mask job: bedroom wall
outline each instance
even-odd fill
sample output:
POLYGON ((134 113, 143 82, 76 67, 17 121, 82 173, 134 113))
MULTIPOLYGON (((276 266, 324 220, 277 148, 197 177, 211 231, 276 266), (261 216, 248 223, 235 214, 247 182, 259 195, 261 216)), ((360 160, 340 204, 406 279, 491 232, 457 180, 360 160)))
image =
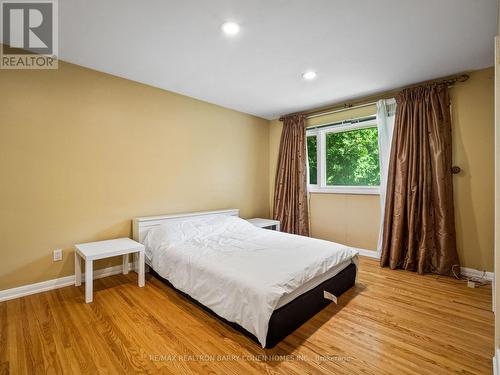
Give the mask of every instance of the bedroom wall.
POLYGON ((451 90, 453 125, 453 154, 454 164, 462 167, 462 172, 454 178, 454 185, 457 239, 457 245, 462 266, 493 272, 494 252, 494 104, 494 68, 488 68, 483 70, 472 72, 468 81, 457 85, 451 90))
MULTIPOLYGON (((462 173, 454 177, 457 241, 459 255, 463 266, 481 270, 493 271, 493 264, 494 156, 494 116, 493 93, 494 73, 492 68, 471 72, 469 81, 456 85, 451 89, 453 125, 453 142, 454 164, 462 167, 462 173)), ((378 237, 380 204, 378 196, 337 194, 321 194, 313 193, 310 197, 311 232, 313 236, 375 251, 378 237)), ((270 208, 272 205, 277 158, 282 124, 277 120, 272 120, 270 128, 270 176, 270 208)), ((314 124, 320 122, 324 123, 366 115, 366 111, 375 113, 374 107, 355 111, 347 111, 337 114, 335 118, 321 119, 316 118, 314 124)))
MULTIPOLYGON (((66 63, 61 63, 58 71, 0 71, 0 168, 2 181, 0 185, 0 290, 74 274, 72 244, 131 235, 131 218, 138 216, 227 208, 240 208, 242 217, 267 216, 269 211, 268 155, 269 121, 151 87, 66 63), (52 249, 64 249, 63 261, 52 262, 52 249)), ((119 259, 98 263, 97 268, 119 264, 119 259)))

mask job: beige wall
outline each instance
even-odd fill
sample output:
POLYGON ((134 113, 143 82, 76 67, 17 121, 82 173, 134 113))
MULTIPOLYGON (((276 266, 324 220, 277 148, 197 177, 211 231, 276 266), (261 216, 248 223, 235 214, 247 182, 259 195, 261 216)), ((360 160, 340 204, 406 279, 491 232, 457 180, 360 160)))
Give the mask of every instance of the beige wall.
MULTIPOLYGON (((453 141, 454 163, 462 168, 463 172, 454 178, 457 238, 458 251, 463 266, 488 271, 493 271, 493 180, 494 170, 493 155, 494 151, 493 136, 493 68, 471 72, 470 78, 467 82, 458 84, 451 90, 453 118, 453 141)), ((375 251, 378 237, 380 207, 377 196, 372 196, 337 194, 311 194, 310 201, 311 230, 313 236, 375 251)), ((281 127, 280 121, 272 120, 270 128, 270 191, 272 195, 281 127)), ((339 113, 326 119, 316 118, 310 125, 373 114, 375 110, 374 106, 361 109, 339 113)))
MULTIPOLYGON (((0 290, 73 274, 73 257, 71 248, 74 243, 131 235, 131 219, 135 216, 225 208, 240 208, 243 217, 265 216, 269 213, 268 152, 268 121, 172 93, 61 62, 58 71, 0 71, 0 239, 0 290), (52 262, 52 249, 64 248, 63 262, 52 262)), ((101 262, 100 266, 116 264, 115 262, 101 262)))
POLYGON ((462 172, 454 177, 454 185, 457 239, 457 245, 461 262, 463 266, 481 270, 493 271, 494 209, 494 72, 493 67, 479 71, 473 72, 467 82, 457 85, 451 90, 453 125, 453 154, 454 164, 462 167, 462 172))
POLYGON ((380 204, 378 195, 325 194, 313 193, 310 198, 311 226, 311 235, 314 237, 350 245, 358 248, 376 251, 380 221, 380 204))

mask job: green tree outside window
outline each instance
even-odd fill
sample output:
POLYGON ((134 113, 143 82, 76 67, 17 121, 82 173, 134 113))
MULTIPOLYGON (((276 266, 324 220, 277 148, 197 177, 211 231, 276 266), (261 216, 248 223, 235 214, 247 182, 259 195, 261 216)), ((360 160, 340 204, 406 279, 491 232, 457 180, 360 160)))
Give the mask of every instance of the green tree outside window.
POLYGON ((317 136, 308 136, 307 139, 308 160, 309 166, 309 184, 313 185, 317 184, 317 136))
POLYGON ((360 129, 349 131, 326 134, 326 184, 330 186, 338 185, 345 186, 376 186, 380 185, 379 153, 378 144, 378 131, 376 127, 369 127, 371 128, 360 129))

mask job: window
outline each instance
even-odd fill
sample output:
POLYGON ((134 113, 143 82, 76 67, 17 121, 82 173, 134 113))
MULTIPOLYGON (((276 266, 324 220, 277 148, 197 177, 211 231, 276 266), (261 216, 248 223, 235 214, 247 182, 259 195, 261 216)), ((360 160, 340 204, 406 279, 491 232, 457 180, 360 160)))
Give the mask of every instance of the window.
POLYGON ((378 194, 380 182, 378 135, 375 116, 321 126, 307 130, 308 174, 309 190, 315 192, 352 193, 365 194, 378 194))
POLYGON ((317 136, 307 136, 307 145, 308 159, 309 181, 309 185, 317 185, 317 136))

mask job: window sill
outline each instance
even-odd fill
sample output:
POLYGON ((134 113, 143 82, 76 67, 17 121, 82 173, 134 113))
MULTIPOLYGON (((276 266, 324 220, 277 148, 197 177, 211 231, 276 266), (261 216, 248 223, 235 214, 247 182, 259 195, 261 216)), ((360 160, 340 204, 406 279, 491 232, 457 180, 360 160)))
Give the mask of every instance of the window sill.
POLYGON ((374 187, 370 186, 342 186, 328 187, 308 186, 308 193, 318 193, 341 194, 346 194, 369 195, 380 195, 380 189, 378 186, 374 187))

